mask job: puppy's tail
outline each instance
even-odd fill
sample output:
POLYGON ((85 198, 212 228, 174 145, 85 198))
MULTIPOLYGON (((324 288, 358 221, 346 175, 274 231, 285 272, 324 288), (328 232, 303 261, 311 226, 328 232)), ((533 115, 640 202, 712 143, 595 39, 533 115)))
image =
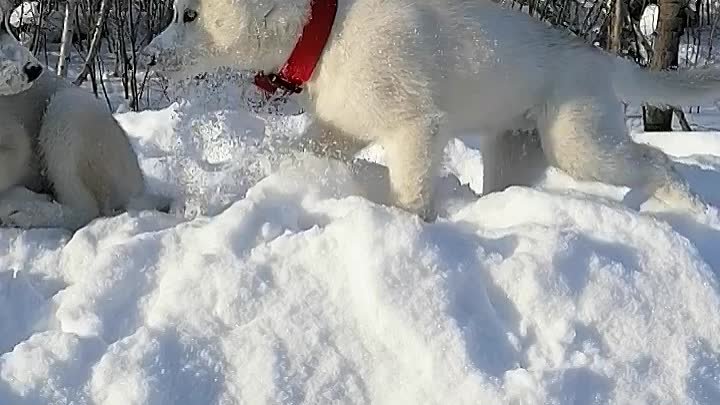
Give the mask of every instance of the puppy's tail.
POLYGON ((720 69, 712 67, 686 70, 662 71, 650 71, 642 68, 629 61, 617 58, 612 75, 614 90, 624 102, 643 103, 659 106, 672 105, 686 105, 713 104, 715 100, 720 99, 720 69))

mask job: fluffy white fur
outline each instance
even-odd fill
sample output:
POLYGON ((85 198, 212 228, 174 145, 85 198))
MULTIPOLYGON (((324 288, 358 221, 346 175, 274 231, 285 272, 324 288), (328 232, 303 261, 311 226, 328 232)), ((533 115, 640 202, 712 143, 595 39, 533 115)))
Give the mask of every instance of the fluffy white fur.
MULTIPOLYGON (((309 147, 320 153, 338 153, 346 159, 371 142, 380 142, 385 149, 394 205, 431 218, 433 175, 449 137, 470 133, 496 134, 486 138, 482 150, 489 166, 496 162, 508 129, 537 128, 546 161, 578 179, 630 186, 644 196, 654 196, 672 205, 702 209, 702 204, 691 193, 662 152, 632 142, 626 131, 621 100, 662 104, 698 103, 720 97, 720 73, 713 71, 649 73, 628 62, 609 55, 521 13, 483 0, 341 0, 332 34, 312 79, 306 84, 303 103, 317 121, 309 147)), ((273 71, 279 68, 293 48, 308 15, 310 0, 175 0, 176 19, 144 52, 158 61, 159 69, 185 76, 227 64, 242 69, 273 71), (197 19, 187 23, 182 16, 187 9, 197 12, 197 19)), ((503 188, 496 179, 487 178, 488 190, 503 188)), ((488 176, 500 171, 489 167, 488 176)))
POLYGON ((0 96, 4 95, 15 94, 27 90, 42 72, 42 68, 37 60, 28 49, 23 46, 11 35, 7 29, 7 21, 4 7, 9 6, 4 2, 0 2, 0 96))
POLYGON ((12 95, 0 96, 0 222, 3 226, 32 227, 59 227, 75 230, 99 215, 110 215, 124 208, 133 200, 142 201, 144 182, 136 157, 124 132, 103 104, 89 93, 53 75, 42 75, 28 91, 12 95), (43 195, 32 196, 26 189, 53 195, 57 202, 51 201, 43 195))

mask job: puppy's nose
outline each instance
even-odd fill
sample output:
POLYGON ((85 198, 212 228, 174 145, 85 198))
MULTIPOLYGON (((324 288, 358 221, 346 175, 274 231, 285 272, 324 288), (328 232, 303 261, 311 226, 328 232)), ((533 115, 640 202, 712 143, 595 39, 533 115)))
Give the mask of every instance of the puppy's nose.
POLYGON ((24 66, 24 71, 28 78, 28 81, 31 82, 38 78, 41 74, 43 72, 43 68, 40 65, 29 63, 24 66))

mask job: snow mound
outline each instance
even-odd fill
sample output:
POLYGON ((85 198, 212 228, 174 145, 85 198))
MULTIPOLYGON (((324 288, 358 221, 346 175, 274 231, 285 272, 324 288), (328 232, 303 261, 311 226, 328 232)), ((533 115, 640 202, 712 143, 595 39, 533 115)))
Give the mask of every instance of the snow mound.
MULTIPOLYGON (((267 118, 236 110, 203 110, 182 102, 161 110, 117 115, 131 135, 152 189, 176 199, 180 215, 145 212, 97 220, 74 235, 48 230, 0 229, 0 404, 96 404, 100 405, 241 404, 714 404, 720 402, 720 231, 676 212, 640 214, 617 203, 623 190, 597 184, 580 184, 551 169, 537 189, 515 187, 479 199, 449 176, 441 183, 443 217, 431 224, 362 196, 378 184, 338 163, 283 151, 282 143, 303 132, 307 117, 267 118)), ((681 170, 709 200, 720 204, 720 135, 708 133, 687 138, 639 137, 679 155, 681 170)), ((451 171, 475 188, 482 165, 479 155, 458 140, 449 147, 451 171)))

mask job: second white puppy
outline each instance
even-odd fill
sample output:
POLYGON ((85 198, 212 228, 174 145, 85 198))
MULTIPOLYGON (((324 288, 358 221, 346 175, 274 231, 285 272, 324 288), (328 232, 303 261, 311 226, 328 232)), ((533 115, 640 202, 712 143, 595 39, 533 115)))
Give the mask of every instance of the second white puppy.
POLYGON ((13 226, 26 228, 45 227, 59 227, 76 230, 98 216, 111 215, 128 207, 134 200, 141 201, 144 196, 144 180, 135 154, 125 133, 102 102, 89 93, 54 75, 44 74, 34 82, 30 89, 13 95, 0 96, 0 223, 4 226, 13 226), (41 199, 13 198, 9 195, 25 188, 54 196, 57 202, 41 199))

